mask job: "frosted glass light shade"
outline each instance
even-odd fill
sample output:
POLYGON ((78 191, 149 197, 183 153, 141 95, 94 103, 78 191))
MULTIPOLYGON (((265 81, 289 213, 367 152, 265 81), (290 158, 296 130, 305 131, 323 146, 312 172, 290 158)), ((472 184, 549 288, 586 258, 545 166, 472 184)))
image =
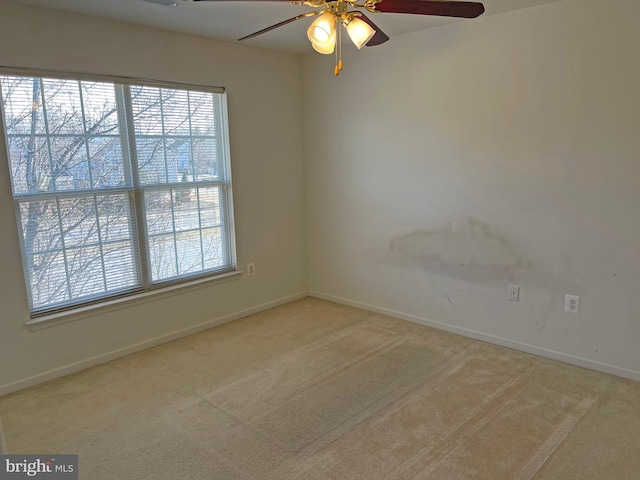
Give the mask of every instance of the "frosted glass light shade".
POLYGON ((360 49, 373 37, 376 32, 372 27, 362 20, 358 18, 353 18, 346 26, 347 31, 351 39, 358 49, 360 49))
POLYGON ((313 48, 320 53, 325 54, 330 54, 334 51, 336 40, 336 18, 331 12, 326 12, 316 19, 311 25, 307 31, 307 35, 312 44, 313 48))
POLYGON ((327 54, 331 54, 334 52, 335 44, 335 40, 333 43, 326 46, 319 46, 315 44, 311 43, 314 50, 322 54, 329 55, 327 54))

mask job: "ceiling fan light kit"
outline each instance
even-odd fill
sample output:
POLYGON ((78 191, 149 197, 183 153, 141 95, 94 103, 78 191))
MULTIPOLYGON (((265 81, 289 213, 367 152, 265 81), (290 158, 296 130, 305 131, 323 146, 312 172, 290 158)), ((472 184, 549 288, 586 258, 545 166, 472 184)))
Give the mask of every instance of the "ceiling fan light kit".
POLYGON ((330 54, 334 52, 336 41, 336 23, 337 19, 332 13, 327 11, 314 20, 307 31, 308 38, 311 42, 313 48, 318 52, 322 54, 330 54))
POLYGON ((307 36, 311 43, 314 50, 322 54, 333 54, 337 43, 339 48, 336 54, 336 65, 334 70, 336 77, 342 69, 341 48, 341 34, 340 25, 344 26, 349 36, 358 49, 362 48, 375 34, 376 32, 371 26, 358 18, 361 12, 347 12, 346 2, 339 1, 335 2, 329 2, 318 18, 314 20, 307 31, 307 36))
MULTIPOLYGON (((478 2, 446 0, 366 0, 361 4, 355 3, 359 0, 270 0, 274 1, 284 1, 297 5, 304 5, 317 9, 283 21, 247 36, 240 38, 239 41, 249 39, 303 18, 320 15, 308 28, 307 35, 314 50, 326 55, 336 52, 335 76, 342 70, 341 49, 341 25, 346 29, 349 36, 357 48, 375 46, 387 42, 390 38, 366 16, 361 10, 373 13, 396 13, 443 16, 462 18, 475 18, 485 13, 484 5, 478 2)), ((180 0, 146 0, 155 3, 170 4, 180 0)), ((234 1, 232 0, 189 0, 194 2, 207 1, 234 1)))
POLYGON ((352 17, 349 21, 344 23, 349 36, 359 51, 376 33, 376 32, 373 28, 363 21, 356 17, 352 17))

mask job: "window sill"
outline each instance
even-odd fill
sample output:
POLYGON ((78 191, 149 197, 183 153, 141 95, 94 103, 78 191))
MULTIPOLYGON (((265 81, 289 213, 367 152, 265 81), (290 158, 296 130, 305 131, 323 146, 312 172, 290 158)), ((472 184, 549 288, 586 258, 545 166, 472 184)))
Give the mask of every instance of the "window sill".
POLYGON ((89 317, 100 315, 150 302, 158 299, 158 297, 164 298, 184 293, 218 283, 222 283, 238 279, 243 272, 241 271, 234 271, 212 277, 199 279, 150 291, 129 296, 106 301, 96 304, 32 319, 25 323, 32 332, 80 320, 89 317))

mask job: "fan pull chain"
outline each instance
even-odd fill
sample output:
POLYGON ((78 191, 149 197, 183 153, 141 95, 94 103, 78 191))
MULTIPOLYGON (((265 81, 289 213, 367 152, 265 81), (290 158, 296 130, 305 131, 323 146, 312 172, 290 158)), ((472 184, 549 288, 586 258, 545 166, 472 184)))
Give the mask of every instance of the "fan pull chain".
POLYGON ((339 74, 340 69, 339 67, 341 60, 341 35, 340 22, 338 18, 336 18, 336 34, 337 38, 336 40, 338 45, 335 47, 336 61, 334 71, 334 75, 337 77, 339 74))
MULTIPOLYGON (((339 28, 339 33, 340 31, 339 38, 339 58, 338 69, 340 72, 343 68, 342 55, 342 30, 343 29, 339 28)), ((343 24, 339 25, 342 26, 342 25, 343 24)))

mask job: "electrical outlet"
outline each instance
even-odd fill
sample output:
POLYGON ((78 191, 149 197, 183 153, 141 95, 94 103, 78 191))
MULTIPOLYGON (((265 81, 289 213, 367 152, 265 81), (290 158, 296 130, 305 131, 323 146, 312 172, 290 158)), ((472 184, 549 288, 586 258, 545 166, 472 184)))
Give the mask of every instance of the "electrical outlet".
POLYGON ((255 264, 253 263, 248 263, 247 266, 247 275, 250 276, 254 276, 255 274, 255 264))
POLYGON ((509 285, 508 296, 508 300, 510 301, 519 302, 519 299, 520 287, 516 285, 509 285))
POLYGON ((580 297, 575 295, 565 295, 565 312, 579 314, 580 306, 580 297))

